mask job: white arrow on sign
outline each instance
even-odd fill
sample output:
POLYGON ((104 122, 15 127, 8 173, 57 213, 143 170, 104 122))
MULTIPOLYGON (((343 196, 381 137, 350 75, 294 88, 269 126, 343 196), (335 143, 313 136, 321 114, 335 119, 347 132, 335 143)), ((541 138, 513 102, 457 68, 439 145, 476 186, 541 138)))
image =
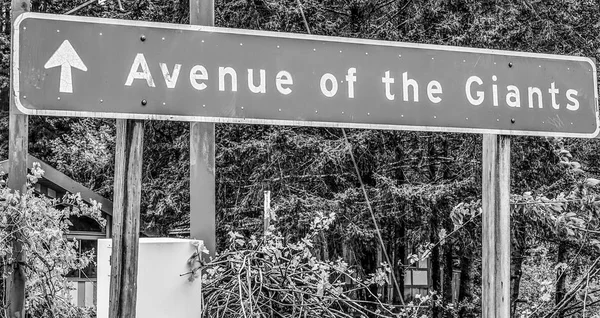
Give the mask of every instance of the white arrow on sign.
POLYGON ((83 71, 87 71, 87 68, 68 40, 65 40, 50 58, 43 67, 46 69, 53 68, 61 65, 60 83, 59 92, 64 93, 73 93, 73 87, 71 69, 73 67, 83 71))

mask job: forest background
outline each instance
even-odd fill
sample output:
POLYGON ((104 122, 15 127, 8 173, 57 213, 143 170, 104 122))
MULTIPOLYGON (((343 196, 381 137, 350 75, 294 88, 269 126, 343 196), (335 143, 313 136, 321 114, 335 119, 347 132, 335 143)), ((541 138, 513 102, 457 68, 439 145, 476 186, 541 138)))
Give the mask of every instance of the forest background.
MULTIPOLYGON (((403 287, 405 270, 413 259, 429 256, 431 272, 431 290, 438 295, 440 306, 431 310, 433 317, 456 315, 462 317, 477 316, 480 310, 481 258, 481 221, 479 212, 481 193, 481 135, 471 134, 427 133, 399 131, 348 130, 348 143, 339 129, 227 124, 216 124, 217 237, 220 247, 228 246, 227 233, 235 231, 248 236, 262 231, 263 191, 270 190, 278 227, 286 239, 298 239, 308 232, 317 214, 337 213, 336 221, 316 240, 315 251, 321 260, 344 258, 361 276, 380 268, 381 249, 349 152, 354 154, 397 279, 403 287), (452 303, 452 273, 459 273, 460 281, 457 303, 452 303)), ((312 34, 581 56, 600 58, 600 1, 586 0, 535 1, 413 0, 216 0, 215 5, 215 26, 307 34, 299 4, 312 34)), ((584 310, 592 317, 600 303, 600 279, 589 274, 600 266, 600 221, 596 191, 600 169, 598 140, 527 137, 514 137, 511 149, 511 240, 511 309, 520 316, 581 316, 584 310)), ((151 236, 167 234, 171 230, 189 227, 189 123, 147 120, 145 127, 142 203, 142 232, 151 236)), ((30 116, 29 153, 106 197, 113 198, 115 120, 30 116)), ((188 20, 188 0, 109 0, 83 8, 77 15, 187 24, 188 20)), ((2 12, 0 39, 0 160, 8 158, 8 111, 10 31, 10 0, 1 0, 2 12)), ((68 0, 32 0, 33 12, 64 13, 83 2, 68 0)), ((387 285, 380 288, 383 298, 398 302, 400 295, 387 285)))

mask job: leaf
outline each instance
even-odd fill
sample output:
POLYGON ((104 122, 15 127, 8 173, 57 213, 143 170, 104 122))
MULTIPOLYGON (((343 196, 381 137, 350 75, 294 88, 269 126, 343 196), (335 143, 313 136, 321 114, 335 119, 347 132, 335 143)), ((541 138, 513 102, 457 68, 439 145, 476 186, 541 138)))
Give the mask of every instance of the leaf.
POLYGON ((583 174, 584 172, 583 170, 576 168, 571 170, 573 171, 572 172, 576 173, 580 173, 583 174))
POLYGON ((419 262, 419 256, 417 254, 413 254, 408 257, 408 261, 409 265, 411 265, 417 262, 418 260, 419 262))
POLYGON ((573 217, 569 220, 577 226, 581 227, 585 226, 585 221, 582 219, 577 217, 573 217))
POLYGON ((445 244, 445 240, 447 235, 447 233, 446 229, 441 229, 439 233, 440 244, 443 245, 445 244))
POLYGON ((456 228, 462 225, 463 223, 463 214, 458 211, 456 211, 456 209, 452 211, 451 212, 450 216, 454 226, 456 228))
POLYGON ((324 294, 324 286, 323 282, 319 282, 317 285, 317 296, 323 296, 324 294))
POLYGON ((547 302, 551 300, 551 295, 549 293, 545 293, 545 294, 541 296, 540 300, 544 302, 547 302))
MULTIPOLYGON (((558 262, 554 267, 554 269, 558 271, 562 271, 566 270, 568 266, 567 264, 563 262, 558 262)), ((549 281, 544 282, 547 283, 544 285, 549 285, 553 282, 549 281)))
POLYGON ((591 187, 595 186, 599 184, 600 184, 600 180, 593 178, 589 178, 585 180, 585 185, 591 187))
POLYGON ((245 242, 243 239, 235 239, 235 242, 240 246, 244 246, 245 242))

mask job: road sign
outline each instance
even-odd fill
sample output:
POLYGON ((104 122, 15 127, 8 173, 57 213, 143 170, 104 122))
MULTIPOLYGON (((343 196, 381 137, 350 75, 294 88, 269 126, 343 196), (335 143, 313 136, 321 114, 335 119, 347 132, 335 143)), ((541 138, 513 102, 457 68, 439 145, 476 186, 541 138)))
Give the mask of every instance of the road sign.
POLYGON ((517 135, 550 135, 593 138, 598 132, 596 69, 594 62, 587 58, 392 42, 194 26, 28 13, 21 16, 15 24, 14 66, 16 78, 14 89, 19 108, 25 114, 42 115, 125 118, 363 128, 490 133, 517 135))

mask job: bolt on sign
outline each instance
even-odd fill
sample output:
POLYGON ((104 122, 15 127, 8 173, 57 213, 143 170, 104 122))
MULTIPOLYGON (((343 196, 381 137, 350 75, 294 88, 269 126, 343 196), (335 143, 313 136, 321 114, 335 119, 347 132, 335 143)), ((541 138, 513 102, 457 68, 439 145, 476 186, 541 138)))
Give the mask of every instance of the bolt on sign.
POLYGON ((14 91, 19 110, 25 114, 40 115, 123 118, 387 129, 581 137, 595 137, 599 129, 595 63, 588 58, 393 42, 170 24, 26 13, 15 22, 14 91))

